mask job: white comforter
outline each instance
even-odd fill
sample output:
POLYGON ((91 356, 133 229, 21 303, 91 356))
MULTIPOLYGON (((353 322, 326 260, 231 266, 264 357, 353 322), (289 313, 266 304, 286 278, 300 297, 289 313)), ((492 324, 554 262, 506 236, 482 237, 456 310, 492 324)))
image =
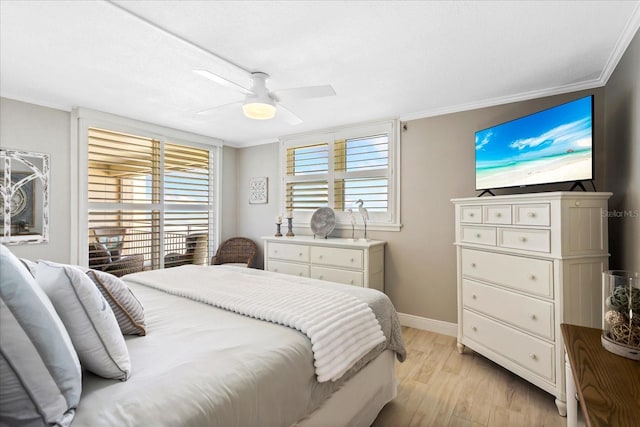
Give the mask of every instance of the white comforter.
MULTIPOLYGON (((309 338, 295 329, 241 315, 135 283, 146 272, 128 276, 124 279, 145 308, 147 336, 126 336, 132 367, 131 377, 125 382, 100 378, 83 371, 83 389, 80 403, 72 427, 149 426, 159 427, 194 426, 228 427, 235 426, 291 426, 315 410, 347 379, 386 348, 396 351, 400 361, 405 357, 397 316, 387 297, 378 291, 288 276, 298 284, 319 282, 324 287, 356 296, 372 307, 387 339, 364 357, 338 381, 317 382, 309 338)), ((243 275, 268 279, 273 273, 244 269, 243 275)), ((181 267, 165 270, 181 277, 181 267)), ((213 270, 228 271, 234 267, 207 267, 213 270)), ((210 284, 198 283, 204 288, 210 284)))
POLYGON ((377 345, 386 340, 371 308, 362 300, 339 291, 291 282, 289 275, 271 274, 256 276, 246 274, 246 269, 228 268, 215 268, 193 265, 188 265, 178 269, 158 270, 131 277, 128 280, 180 296, 185 297, 244 315, 291 327, 306 334, 311 342, 318 382, 337 380, 358 361, 377 345))

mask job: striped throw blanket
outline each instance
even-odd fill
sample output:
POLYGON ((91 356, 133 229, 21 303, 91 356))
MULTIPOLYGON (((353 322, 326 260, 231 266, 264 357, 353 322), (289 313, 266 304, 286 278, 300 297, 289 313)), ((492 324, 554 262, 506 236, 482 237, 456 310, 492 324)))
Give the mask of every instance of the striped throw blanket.
POLYGON ((225 268, 189 265, 181 267, 137 273, 127 276, 125 280, 137 283, 244 315, 294 328, 306 334, 311 342, 318 382, 337 380, 361 358, 376 346, 386 340, 381 328, 371 308, 364 302, 353 296, 335 290, 292 282, 284 275, 269 273, 263 275, 243 274, 242 269, 230 267, 225 268))

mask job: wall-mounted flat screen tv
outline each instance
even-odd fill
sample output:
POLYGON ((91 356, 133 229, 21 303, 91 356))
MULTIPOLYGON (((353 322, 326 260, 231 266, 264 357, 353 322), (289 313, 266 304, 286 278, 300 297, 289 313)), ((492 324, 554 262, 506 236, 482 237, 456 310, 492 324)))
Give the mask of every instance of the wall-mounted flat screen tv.
POLYGON ((510 187, 566 182, 575 182, 593 179, 593 96, 588 96, 476 132, 475 138, 476 190, 486 190, 510 187))

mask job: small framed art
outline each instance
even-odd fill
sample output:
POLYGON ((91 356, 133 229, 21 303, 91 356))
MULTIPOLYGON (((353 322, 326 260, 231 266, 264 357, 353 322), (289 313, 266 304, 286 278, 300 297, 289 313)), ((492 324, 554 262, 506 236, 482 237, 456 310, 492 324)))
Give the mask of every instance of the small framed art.
POLYGON ((255 177, 249 179, 249 204, 264 204, 268 202, 268 177, 255 177))

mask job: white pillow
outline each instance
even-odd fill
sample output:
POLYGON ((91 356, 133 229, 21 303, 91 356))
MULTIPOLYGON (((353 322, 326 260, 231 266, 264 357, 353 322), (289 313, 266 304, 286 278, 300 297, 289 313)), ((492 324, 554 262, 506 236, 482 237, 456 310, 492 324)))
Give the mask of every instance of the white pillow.
POLYGON ((72 420, 81 395, 81 368, 78 358, 62 322, 48 298, 24 265, 4 245, 0 246, 0 425, 49 425, 68 426, 72 420))
POLYGON ((114 313, 122 333, 126 335, 146 335, 144 309, 142 305, 133 293, 121 279, 109 273, 96 270, 90 270, 86 273, 95 284, 111 307, 114 313))
POLYGON ((128 379, 130 372, 130 361, 128 351, 114 314, 109 305, 91 279, 78 267, 39 260, 37 265, 36 276, 36 281, 45 292, 50 299, 68 331, 81 363, 86 369, 100 376, 107 378, 124 380, 128 379))

